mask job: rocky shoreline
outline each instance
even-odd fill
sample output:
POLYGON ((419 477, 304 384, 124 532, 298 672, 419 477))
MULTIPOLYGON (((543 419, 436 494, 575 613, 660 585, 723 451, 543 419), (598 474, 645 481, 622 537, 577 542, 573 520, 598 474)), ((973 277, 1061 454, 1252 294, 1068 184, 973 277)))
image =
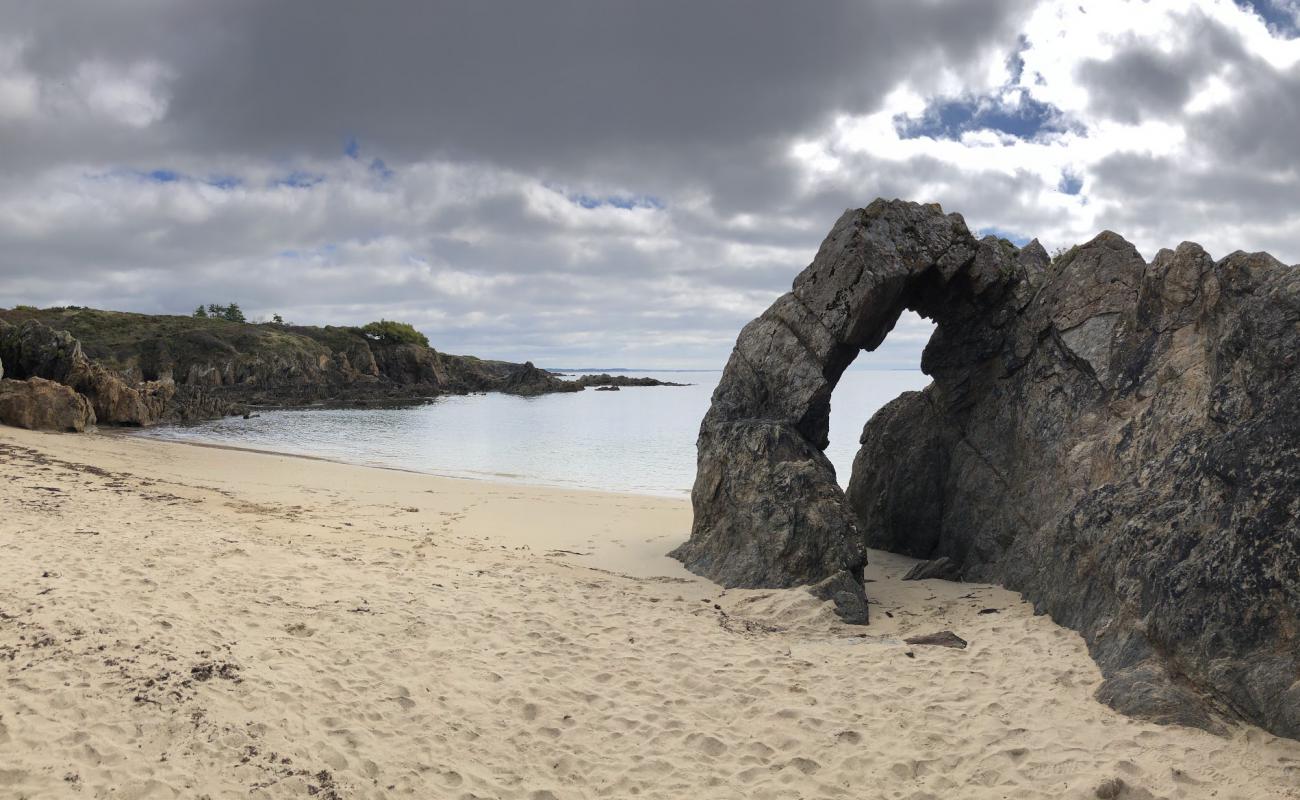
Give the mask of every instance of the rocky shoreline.
POLYGON ((527 362, 523 364, 447 354, 421 344, 376 341, 357 328, 238 323, 216 319, 135 314, 82 308, 0 310, 0 399, 0 423, 76 431, 99 425, 145 426, 165 422, 189 422, 247 413, 254 409, 418 404, 440 395, 498 391, 525 397, 580 391, 598 385, 673 385, 651 379, 601 375, 570 381, 527 362), (65 393, 17 384, 28 379, 42 379, 66 386, 88 401, 85 408, 65 393))

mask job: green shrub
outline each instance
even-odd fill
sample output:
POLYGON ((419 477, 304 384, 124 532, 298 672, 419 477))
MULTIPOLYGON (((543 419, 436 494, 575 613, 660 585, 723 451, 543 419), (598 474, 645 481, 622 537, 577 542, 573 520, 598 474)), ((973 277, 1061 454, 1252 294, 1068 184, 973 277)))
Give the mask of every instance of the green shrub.
POLYGON ((380 321, 370 323, 360 328, 361 333, 367 338, 385 344, 414 344, 429 347, 428 338, 409 324, 381 319, 380 321))

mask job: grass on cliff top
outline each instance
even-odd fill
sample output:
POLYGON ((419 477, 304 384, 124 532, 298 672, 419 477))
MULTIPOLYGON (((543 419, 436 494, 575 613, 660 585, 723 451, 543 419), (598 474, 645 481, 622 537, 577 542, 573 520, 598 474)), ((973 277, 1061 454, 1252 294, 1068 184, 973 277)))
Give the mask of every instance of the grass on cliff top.
MULTIPOLYGON (((288 359, 329 356, 336 352, 349 352, 363 343, 377 349, 389 343, 365 336, 362 328, 347 326, 296 326, 273 323, 236 322, 185 315, 155 315, 71 306, 39 309, 27 305, 0 310, 0 319, 16 324, 32 318, 54 329, 67 331, 80 341, 87 356, 114 370, 138 369, 147 378, 153 378, 159 364, 170 363, 185 368, 188 364, 222 362, 244 355, 260 357, 279 356, 288 359)), ((495 372, 517 366, 511 363, 468 356, 448 356, 460 360, 466 367, 495 372)))
POLYGON ((114 369, 139 368, 149 373, 151 363, 165 352, 168 361, 179 364, 227 359, 243 354, 298 356, 328 355, 336 350, 346 350, 364 340, 357 329, 289 327, 272 323, 244 323, 177 315, 153 315, 75 307, 57 307, 42 309, 21 306, 13 309, 0 309, 0 318, 14 324, 34 319, 56 330, 66 330, 79 340, 88 356, 114 369))

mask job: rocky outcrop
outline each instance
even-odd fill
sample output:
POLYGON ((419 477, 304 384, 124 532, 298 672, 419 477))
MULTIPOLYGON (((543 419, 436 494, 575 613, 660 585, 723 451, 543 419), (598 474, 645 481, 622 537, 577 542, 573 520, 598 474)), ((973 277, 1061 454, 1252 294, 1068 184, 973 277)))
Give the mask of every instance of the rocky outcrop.
POLYGON ((98 421, 109 424, 130 425, 149 425, 162 419, 174 389, 169 382, 144 382, 130 387, 123 379, 86 357, 79 342, 65 331, 56 331, 32 319, 14 326, 0 320, 0 358, 7 366, 11 378, 40 378, 66 385, 87 398, 94 409, 98 421))
POLYGON ((1262 254, 1234 253, 1216 262, 1194 243, 1159 252, 1150 264, 1117 234, 1107 232, 1053 260, 1034 242, 1020 250, 1001 240, 974 241, 959 218, 932 206, 879 202, 844 216, 793 290, 743 332, 701 431, 695 529, 681 554, 696 571, 747 585, 796 585, 855 566, 851 541, 927 559, 947 558, 962 579, 997 582, 1021 592, 1040 611, 1083 634, 1106 679, 1097 696, 1121 711, 1154 720, 1218 729, 1228 717, 1244 718, 1280 735, 1300 738, 1300 341, 1300 271, 1262 254), (902 307, 915 309, 939 323, 921 364, 934 383, 885 406, 867 423, 845 503, 820 452, 829 390, 853 354, 877 345, 902 307), (832 557, 785 559, 786 553, 827 553, 832 557))
POLYGON ((494 387, 497 391, 522 396, 535 396, 548 393, 581 391, 584 387, 573 382, 565 380, 550 372, 537 368, 529 361, 518 368, 508 371, 494 387))
POLYGON ((63 384, 39 378, 31 378, 27 380, 0 379, 0 423, 34 430, 44 430, 70 432, 82 432, 95 426, 95 414, 90 404, 84 396, 63 384))

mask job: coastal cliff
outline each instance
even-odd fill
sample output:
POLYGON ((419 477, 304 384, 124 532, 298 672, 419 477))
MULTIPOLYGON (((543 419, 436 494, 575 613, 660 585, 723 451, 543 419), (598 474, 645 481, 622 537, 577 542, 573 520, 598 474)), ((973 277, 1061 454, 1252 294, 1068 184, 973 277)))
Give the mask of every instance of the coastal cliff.
POLYGON ((862 572, 868 546, 936 560, 963 579, 1001 583, 1083 636, 1106 678, 1097 698, 1133 716, 1218 730, 1235 716, 1287 737, 1300 738, 1300 284, 1300 270, 1263 254, 1234 253, 1216 261, 1194 243, 1160 251, 1149 265, 1127 241, 1108 231, 1052 260, 1036 240, 1021 249, 1002 239, 973 237, 961 217, 932 205, 879 201, 844 214, 789 292, 742 331, 700 430, 692 537, 673 554, 692 570, 734 587, 810 585, 851 621, 867 621, 862 572), (867 422, 846 497, 825 454, 831 394, 842 372, 860 351, 876 349, 906 308, 938 322, 921 364, 933 385, 893 401, 867 422))
POLYGON ((206 318, 139 314, 80 308, 26 309, 0 310, 0 361, 9 379, 41 378, 63 384, 86 396, 94 410, 93 424, 139 425, 213 418, 264 406, 301 406, 319 403, 359 405, 408 402, 444 394, 497 391, 527 396, 581 390, 583 386, 531 365, 447 354, 420 344, 377 341, 358 328, 253 324, 206 318))

